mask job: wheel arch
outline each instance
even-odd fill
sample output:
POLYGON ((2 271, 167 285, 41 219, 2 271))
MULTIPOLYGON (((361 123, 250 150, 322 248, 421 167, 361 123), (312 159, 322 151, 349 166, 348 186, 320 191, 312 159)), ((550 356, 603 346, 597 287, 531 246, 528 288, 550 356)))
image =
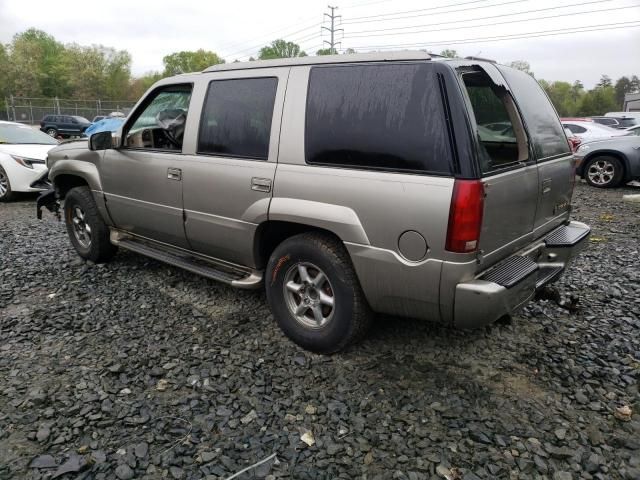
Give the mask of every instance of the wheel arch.
POLYGON ((253 254, 256 267, 259 269, 265 268, 271 255, 278 245, 287 239, 296 235, 309 232, 316 232, 332 236, 342 243, 343 239, 338 235, 330 230, 308 223, 302 223, 290 221, 278 220, 268 220, 261 223, 257 228, 254 237, 253 254))
POLYGON ((629 174, 630 170, 629 159, 622 152, 614 150, 597 150, 585 156, 582 162, 578 173, 580 177, 584 179, 586 174, 586 166, 592 159, 600 157, 605 157, 607 156, 615 158, 620 161, 623 169, 623 181, 630 181, 629 174))

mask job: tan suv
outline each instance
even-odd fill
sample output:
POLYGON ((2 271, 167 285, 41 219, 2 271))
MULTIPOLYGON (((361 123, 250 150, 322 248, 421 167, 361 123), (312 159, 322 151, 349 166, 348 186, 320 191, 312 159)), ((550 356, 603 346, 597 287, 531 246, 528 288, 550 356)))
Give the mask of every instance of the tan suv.
POLYGON ((484 60, 435 60, 420 51, 391 54, 341 55, 218 65, 201 72, 159 80, 141 99, 117 134, 97 133, 87 141, 69 142, 50 151, 48 164, 54 189, 40 198, 37 204, 53 210, 64 200, 64 216, 72 244, 83 258, 98 262, 108 260, 119 246, 240 288, 265 288, 271 309, 284 332, 302 347, 325 353, 338 351, 365 333, 373 312, 422 318, 462 327, 480 326, 507 315, 531 299, 537 289, 556 279, 584 244, 590 228, 569 218, 575 167, 567 139, 553 107, 536 81, 525 73, 484 60))

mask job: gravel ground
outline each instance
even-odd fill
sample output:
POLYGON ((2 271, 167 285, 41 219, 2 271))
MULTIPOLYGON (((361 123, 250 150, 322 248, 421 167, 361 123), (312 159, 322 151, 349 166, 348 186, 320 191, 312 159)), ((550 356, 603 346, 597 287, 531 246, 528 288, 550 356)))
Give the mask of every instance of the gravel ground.
POLYGON ((589 247, 558 284, 563 291, 580 297, 580 311, 575 315, 546 301, 536 301, 511 321, 474 332, 459 332, 419 321, 380 317, 367 339, 344 354, 328 357, 311 354, 290 343, 278 330, 261 293, 238 291, 131 253, 121 252, 109 265, 85 265, 72 250, 63 225, 49 216, 37 222, 32 197, 0 207, 0 478, 175 479, 223 479, 271 455, 277 455, 236 478, 353 479, 506 478, 589 479, 640 479, 640 268, 640 207, 620 201, 623 193, 640 193, 636 187, 606 191, 576 186, 574 217, 594 227, 589 247))

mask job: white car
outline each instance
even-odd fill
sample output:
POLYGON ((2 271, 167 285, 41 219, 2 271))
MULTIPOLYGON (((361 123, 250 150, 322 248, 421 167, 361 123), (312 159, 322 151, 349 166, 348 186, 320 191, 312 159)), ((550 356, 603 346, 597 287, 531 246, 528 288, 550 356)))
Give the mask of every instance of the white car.
POLYGON ((59 143, 58 141, 46 134, 29 126, 18 123, 0 121, 0 201, 8 201, 14 197, 14 192, 36 192, 43 189, 30 187, 31 183, 39 179, 47 169, 45 162, 49 150, 59 143))
POLYGON ((636 136, 640 136, 640 124, 624 129, 623 131, 627 132, 628 135, 636 136))
POLYGON ((626 131, 608 127, 592 121, 574 120, 562 120, 561 118, 562 125, 568 129, 584 143, 597 140, 602 140, 614 137, 628 135, 626 131))

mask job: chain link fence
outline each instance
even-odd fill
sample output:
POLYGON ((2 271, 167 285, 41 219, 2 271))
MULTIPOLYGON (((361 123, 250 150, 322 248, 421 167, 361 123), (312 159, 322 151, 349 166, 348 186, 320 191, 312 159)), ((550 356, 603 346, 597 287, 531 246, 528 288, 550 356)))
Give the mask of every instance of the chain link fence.
POLYGON ((35 125, 47 114, 68 115, 82 116, 91 121, 96 116, 105 116, 113 112, 121 112, 127 115, 136 102, 121 100, 81 100, 53 98, 35 98, 10 96, 4 98, 4 108, 0 113, 0 119, 35 125))

